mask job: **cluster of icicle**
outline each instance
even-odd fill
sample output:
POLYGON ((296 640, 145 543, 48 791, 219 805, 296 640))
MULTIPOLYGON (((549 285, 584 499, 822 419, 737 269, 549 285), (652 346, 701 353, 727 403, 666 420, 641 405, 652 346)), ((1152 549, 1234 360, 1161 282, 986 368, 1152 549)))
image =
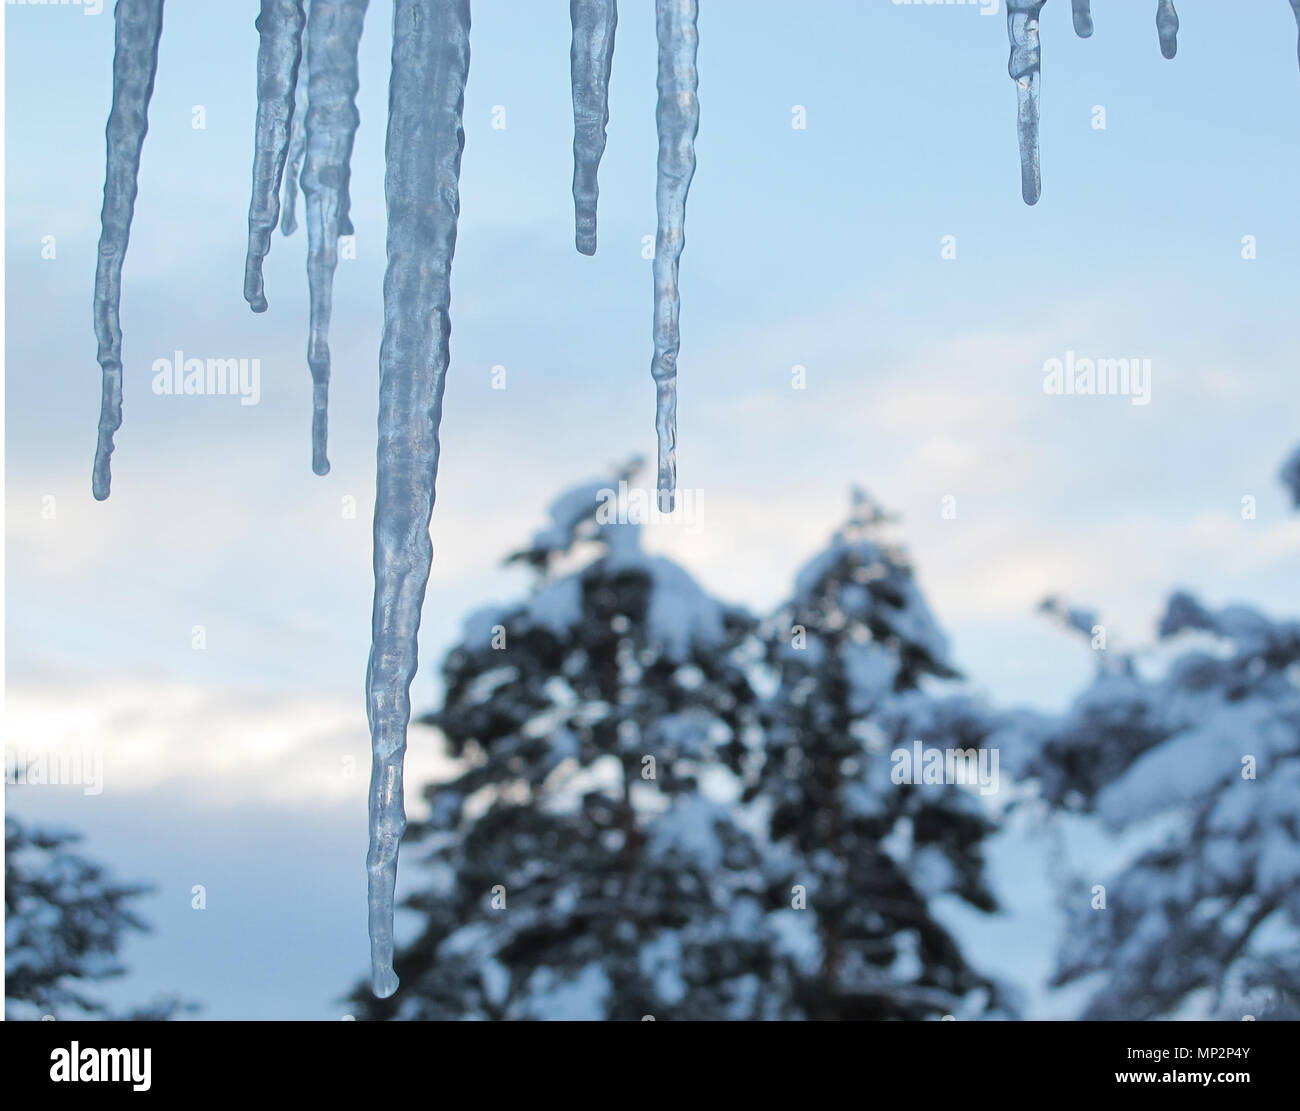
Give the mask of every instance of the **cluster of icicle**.
MULTIPOLYGON (((1030 205, 1036 204, 1041 194, 1039 139, 1039 116, 1041 53, 1039 29, 1040 15, 1047 0, 1007 0, 1008 29, 1011 46, 1009 73, 1018 86, 1018 128, 1023 200, 1030 205)), ((1179 21, 1172 0, 1157 0, 1156 25, 1162 56, 1171 60, 1176 56, 1179 21)), ((1082 38, 1091 37, 1094 29, 1089 0, 1071 0, 1074 30, 1082 38)), ((1300 0, 1290 1, 1300 24, 1300 0)))
MULTIPOLYGON (((469 65, 470 0, 395 0, 386 159, 387 257, 380 364, 377 492, 374 525, 375 592, 366 700, 373 747, 368 866, 369 921, 374 991, 384 997, 395 991, 392 924, 398 846, 405 827, 402 776, 419 623, 432 560, 429 526, 434 502, 443 389, 449 358, 450 275, 457 229, 464 93, 469 65)), ((244 294, 254 312, 267 310, 262 271, 275 228, 293 232, 299 182, 305 198, 310 306, 308 361, 313 383, 312 463, 315 473, 327 474, 328 335, 339 237, 351 234, 348 171, 357 127, 358 51, 367 0, 262 0, 258 18, 257 113, 244 294), (308 80, 298 80, 305 51, 308 80)), ((92 486, 98 500, 108 498, 113 438, 122 421, 121 283, 162 28, 164 0, 117 0, 112 106, 106 130, 107 161, 94 296, 94 324, 102 376, 102 399, 92 486)), ((679 267, 699 114, 696 71, 698 0, 655 0, 658 47, 658 160, 652 375, 655 384, 659 499, 665 511, 672 509, 676 480, 676 368, 679 346, 679 267)), ((576 247, 583 255, 596 252, 598 166, 605 149, 610 78, 617 17, 616 0, 571 0, 576 247)), ((1031 205, 1039 199, 1039 17, 1046 0, 1007 0, 1012 74, 1018 85, 1023 197, 1031 205)), ((1157 23, 1162 53, 1175 57, 1178 20, 1171 0, 1158 0, 1157 23)), ((1075 29, 1084 38, 1093 33, 1089 0, 1072 0, 1075 29)), ((1300 23, 1300 0, 1290 1, 1300 23)))
MULTIPOLYGON (((449 357, 451 268, 457 233, 464 94, 469 68, 470 0, 395 0, 386 154, 387 258, 380 364, 372 642, 366 685, 373 758, 369 805, 368 899, 373 989, 382 998, 395 992, 393 918, 398 849, 405 825, 402 776, 421 611, 433 559, 429 528, 434 503, 442 402, 449 357)), ((257 115, 243 295, 255 313, 267 310, 262 268, 278 223, 285 235, 295 230, 298 185, 305 197, 310 301, 308 361, 313 384, 312 465, 316 474, 327 474, 328 338, 339 237, 350 235, 349 166, 357 127, 358 51, 368 0, 262 0, 258 18, 257 115), (305 54, 306 82, 298 79, 305 54)), ((93 479, 94 498, 108 498, 113 435, 121 424, 122 386, 120 288, 163 21, 163 0, 117 0, 112 108, 107 127, 107 162, 94 307, 103 395, 93 479)), ((676 366, 679 343, 678 268, 684 242, 684 208, 694 169, 698 114, 696 61, 698 0, 655 0, 659 54, 657 122, 659 135, 653 365, 661 504, 672 507, 676 475, 676 366)), ((576 248, 588 256, 596 251, 597 172, 606 142, 609 85, 617 17, 616 0, 571 0, 576 248)))

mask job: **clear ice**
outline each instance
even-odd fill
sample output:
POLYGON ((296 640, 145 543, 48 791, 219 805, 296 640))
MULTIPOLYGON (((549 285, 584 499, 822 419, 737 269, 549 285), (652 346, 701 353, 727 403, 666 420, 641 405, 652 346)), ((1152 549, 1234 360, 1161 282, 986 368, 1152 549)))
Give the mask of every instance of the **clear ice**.
POLYGON ((1093 34, 1094 28, 1090 7, 1090 0, 1072 0, 1072 12, 1074 29, 1079 37, 1088 38, 1093 34))
POLYGON ((114 447, 114 436, 122 421, 122 378, 120 312, 121 278, 137 193, 141 150, 148 126, 147 113, 154 86, 163 14, 163 0, 119 0, 115 12, 115 34, 112 105, 106 129, 106 170, 94 291, 94 328, 98 346, 97 358, 102 371, 102 396, 91 490, 96 501, 108 498, 111 484, 110 460, 114 447))
POLYGON ((598 168, 605 149, 609 116, 609 87, 617 21, 617 0, 570 0, 570 11, 572 28, 571 77, 574 120, 574 173, 572 190, 575 208, 575 234, 577 251, 586 255, 594 255, 597 243, 598 168))
POLYGON ((403 759, 410 716, 409 689, 417 669, 417 635, 432 559, 430 528, 439 451, 438 433, 449 354, 450 277, 457 232, 464 95, 469 63, 469 0, 396 0, 386 148, 387 268, 384 283, 384 327, 380 355, 379 445, 374 531, 375 592, 366 704, 374 749, 369 804, 368 898, 373 990, 381 998, 392 994, 399 983, 392 967, 394 896, 399 845, 406 825, 403 797, 403 759))
MULTIPOLYGON (((398 848, 405 826, 402 773, 421 612, 433 558, 429 529, 435 496, 443 390, 449 359, 450 276, 457 232, 464 96, 469 63, 470 0, 395 0, 385 188, 388 219, 374 535, 375 592, 366 686, 373 759, 369 804, 368 907, 374 992, 382 998, 395 992, 393 921, 398 848)), ((368 0, 263 0, 258 21, 258 104, 244 295, 256 312, 266 308, 262 268, 277 220, 285 236, 295 231, 298 185, 305 195, 311 316, 308 356, 313 378, 313 470, 326 474, 326 411, 330 365, 328 333, 339 237, 351 234, 349 177, 357 126, 358 50, 368 0)), ((96 500, 109 497, 113 438, 122 421, 121 281, 157 64, 164 0, 118 0, 104 192, 94 294, 94 324, 102 376, 102 399, 92 487, 96 500)), ((680 341, 678 284, 686 202, 696 163, 694 145, 698 129, 698 0, 655 0, 658 66, 654 353, 659 506, 672 510, 676 483, 676 375, 680 341)), ((571 0, 575 245, 585 255, 596 251, 599 164, 605 150, 617 0, 571 0)), ((1011 76, 1017 83, 1022 196, 1032 206, 1041 194, 1039 143, 1040 15, 1046 0, 1007 0, 1011 76)), ((1162 54, 1175 57, 1179 24, 1172 0, 1158 0, 1157 23, 1162 54)), ((1086 39, 1094 32, 1089 0, 1071 0, 1075 32, 1086 39)), ((1300 0, 1289 1, 1300 27, 1300 0)))
POLYGON ((1161 51, 1164 57, 1171 60, 1177 55, 1177 35, 1179 28, 1179 20, 1172 0, 1158 0, 1156 19, 1161 51))
POLYGON ((307 27, 308 106, 306 116, 306 152, 301 184, 305 199, 308 240, 308 275, 310 291, 310 329, 307 355, 313 383, 312 470, 319 475, 328 474, 327 441, 328 386, 330 374, 329 327, 332 308, 332 285, 338 258, 338 236, 351 233, 348 217, 348 185, 350 160, 359 118, 355 100, 358 89, 358 50, 368 0, 312 0, 307 27))
POLYGON ((686 199, 696 165, 694 145, 699 123, 698 74, 696 69, 698 0, 656 0, 656 26, 658 45, 658 96, 656 118, 659 143, 656 197, 658 222, 653 269, 655 301, 653 327, 654 349, 652 376, 656 386, 656 427, 658 446, 657 497, 662 511, 671 513, 676 499, 676 385, 680 332, 679 262, 684 245, 684 223, 686 199))
POLYGON ((283 181, 283 198, 281 222, 281 233, 285 236, 292 235, 297 227, 296 211, 299 188, 299 178, 306 147, 306 112, 307 106, 306 81, 300 80, 297 84, 296 101, 283 181))
MULTIPOLYGON (((1290 0, 1295 16, 1297 22, 1298 30, 1300 30, 1300 0, 1290 0)), ((1299 59, 1300 57, 1300 41, 1298 41, 1297 52, 1299 59)))
POLYGON ((1010 76, 1016 81, 1018 97, 1018 128, 1023 200, 1030 205, 1036 204, 1041 194, 1041 180, 1039 142, 1039 111, 1041 54, 1039 34, 1039 16, 1046 0, 1007 0, 1007 16, 1011 50, 1009 64, 1010 76))
POLYGON ((272 234, 280 218, 280 191, 294 119, 296 95, 305 17, 303 0, 263 0, 256 24, 259 35, 257 70, 257 109, 252 191, 248 221, 249 226, 244 295, 254 312, 264 312, 268 308, 264 291, 263 262, 270 249, 272 234))

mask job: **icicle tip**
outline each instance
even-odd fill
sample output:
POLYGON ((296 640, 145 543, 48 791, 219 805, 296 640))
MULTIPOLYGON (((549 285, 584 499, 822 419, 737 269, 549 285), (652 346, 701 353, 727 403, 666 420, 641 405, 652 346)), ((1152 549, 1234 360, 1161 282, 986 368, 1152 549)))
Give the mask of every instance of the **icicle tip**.
POLYGON ((1090 0, 1073 0, 1072 11, 1074 29, 1079 38, 1090 38, 1094 32, 1094 25, 1090 9, 1090 0))
POLYGON ((255 313, 265 313, 269 306, 266 298, 261 274, 258 273, 255 280, 251 274, 246 277, 244 292, 244 297, 250 308, 255 313))
POLYGON ((1180 23, 1172 0, 1158 0, 1157 15, 1156 19, 1161 51, 1164 58, 1171 61, 1176 57, 1178 46, 1177 39, 1180 23))
POLYGON ((395 994, 400 982, 391 967, 372 968, 372 991, 376 998, 385 999, 395 994))

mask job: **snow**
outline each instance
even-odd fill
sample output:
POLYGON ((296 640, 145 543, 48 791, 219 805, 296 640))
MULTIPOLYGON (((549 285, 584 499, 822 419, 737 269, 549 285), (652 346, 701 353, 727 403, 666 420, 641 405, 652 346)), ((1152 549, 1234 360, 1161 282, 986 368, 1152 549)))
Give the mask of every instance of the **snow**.
POLYGON ((777 933, 777 951, 789 956, 805 974, 814 974, 820 966, 822 950, 821 941, 816 932, 817 919, 811 911, 786 908, 769 914, 769 923, 777 933))
POLYGON ((617 486, 617 480, 601 479, 580 483, 565 491, 548 508, 549 523, 534 534, 528 554, 550 555, 569 551, 579 537, 582 528, 594 519, 598 510, 617 486))
POLYGON ((671 713, 660 716, 653 724, 651 734, 657 749, 671 755, 674 761, 702 759, 707 759, 713 750, 714 730, 717 720, 711 713, 701 708, 695 708, 678 713, 671 713))
POLYGON ((1261 727, 1273 712, 1268 706, 1248 702, 1211 713, 1200 725, 1187 729, 1137 759, 1127 772, 1098 794, 1097 810, 1105 821, 1113 826, 1125 825, 1160 810, 1188 804, 1206 792, 1240 774, 1242 755, 1263 756, 1261 727))
POLYGON ((683 959, 680 931, 664 930, 642 946, 637 960, 642 973, 653 982, 656 995, 670 1006, 678 1003, 686 996, 687 986, 681 974, 683 959))
POLYGON ((558 636, 580 622, 582 615, 582 584, 579 576, 571 575, 557 580, 542 587, 531 599, 527 609, 526 624, 547 629, 558 636))
POLYGON ((652 591, 647 620, 651 637, 671 658, 684 661, 694 649, 720 645, 725 639, 722 606, 705 593, 685 569, 663 557, 652 557, 645 565, 652 578, 652 591))
POLYGON ((865 644, 852 644, 845 647, 842 654, 847 679, 850 685, 850 709, 857 714, 866 714, 879 705, 882 700, 891 694, 898 670, 897 657, 873 642, 865 644))
POLYGON ((1284 824, 1278 823, 1270 825, 1259 840, 1254 875, 1256 893, 1262 896, 1278 896, 1295 887, 1300 880, 1300 844, 1284 824))
POLYGON ((955 870, 947 855, 938 846, 924 846, 912 853, 908 863, 909 879, 913 886, 930 900, 952 890, 957 879, 955 870))
POLYGON ((665 813, 655 820, 651 831, 649 851, 653 854, 668 856, 679 854, 692 862, 693 866, 705 872, 715 872, 722 866, 723 849, 717 833, 717 825, 729 821, 728 811, 711 800, 700 796, 685 796, 676 800, 665 813))
POLYGON ((1067 786, 1111 828, 1140 836, 1145 844, 1119 862, 1119 871, 1106 881, 1108 914, 1098 915, 1081 902, 1061 954, 1056 980, 1064 984, 1094 977, 1084 1017, 1223 1017, 1241 1006, 1238 962, 1256 960, 1265 941, 1258 912, 1294 903, 1300 888, 1300 847, 1294 825, 1295 799, 1300 793, 1300 745, 1297 741, 1300 699, 1295 670, 1300 644, 1295 621, 1273 621, 1252 607, 1234 604, 1212 612, 1185 591, 1172 595, 1158 629, 1167 649, 1183 648, 1161 673, 1144 676, 1127 656, 1101 671, 1060 721, 1017 728, 1019 748, 1014 764, 1037 775, 1058 803, 1067 786), (1043 760, 1031 754, 1038 744, 1043 760))
POLYGON ((539 968, 528 980, 526 990, 530 997, 527 1008, 527 1017, 547 1021, 599 1021, 604 1018, 606 1001, 613 989, 605 971, 599 963, 591 962, 570 978, 563 977, 550 968, 539 968))

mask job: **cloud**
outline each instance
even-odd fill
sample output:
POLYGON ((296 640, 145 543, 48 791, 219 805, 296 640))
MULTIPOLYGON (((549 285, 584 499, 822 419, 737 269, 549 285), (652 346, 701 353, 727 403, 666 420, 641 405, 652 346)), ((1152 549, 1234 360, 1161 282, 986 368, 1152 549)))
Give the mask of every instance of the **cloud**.
MULTIPOLYGON (((104 795, 147 797, 160 790, 202 809, 264 804, 283 811, 365 810, 369 775, 369 742, 362 700, 322 696, 286 696, 270 689, 128 679, 81 681, 67 676, 9 683, 5 727, 5 749, 28 760, 40 754, 98 753, 102 758, 104 795)), ((446 777, 451 767, 434 732, 412 728, 406 764, 407 809, 419 806, 419 789, 432 779, 446 777)), ((77 790, 81 787, 27 786, 10 790, 77 790)))

